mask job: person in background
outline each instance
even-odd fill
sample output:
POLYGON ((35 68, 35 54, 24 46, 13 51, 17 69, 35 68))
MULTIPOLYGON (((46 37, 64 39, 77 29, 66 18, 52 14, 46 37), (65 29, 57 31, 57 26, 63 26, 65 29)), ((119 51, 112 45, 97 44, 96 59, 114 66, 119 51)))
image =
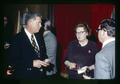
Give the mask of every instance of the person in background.
POLYGON ((96 54, 95 59, 95 69, 94 76, 95 74, 95 79, 114 79, 115 77, 115 20, 110 18, 111 19, 106 19, 102 20, 97 30, 98 34, 99 41, 103 44, 102 47, 101 51, 96 54))
POLYGON ((88 75, 86 72, 87 68, 88 69, 90 70, 89 74, 89 76, 93 77, 94 75, 93 71, 94 67, 95 59, 95 55, 99 50, 99 48, 98 48, 96 43, 89 40, 87 38, 90 34, 90 30, 88 26, 89 25, 84 24, 80 24, 82 23, 78 24, 75 28, 75 32, 77 39, 71 42, 70 43, 67 50, 66 58, 64 63, 68 69, 68 74, 70 79, 83 79, 83 75, 88 75))
POLYGON ((44 23, 44 31, 43 35, 45 43, 47 55, 50 60, 50 63, 54 65, 52 66, 54 66, 52 71, 47 71, 46 75, 47 73, 47 76, 51 76, 49 77, 53 76, 54 77, 57 71, 56 66, 56 60, 57 46, 57 41, 56 36, 52 33, 51 29, 53 28, 51 25, 51 21, 49 20, 45 20, 44 23))
POLYGON ((35 12, 28 12, 25 17, 25 25, 21 32, 16 35, 15 36, 12 41, 10 48, 9 56, 8 61, 8 69, 6 70, 6 74, 14 79, 38 79, 45 78, 46 76, 46 68, 49 67, 49 60, 46 54, 45 44, 44 43, 44 39, 42 39, 42 36, 38 36, 38 35, 34 33, 40 32, 39 31, 41 27, 41 15, 39 13, 35 12))
POLYGON ((7 50, 9 48, 11 39, 12 39, 13 35, 13 32, 12 25, 13 27, 12 23, 11 23, 9 18, 7 17, 9 16, 4 16, 4 29, 3 33, 4 39, 4 49, 7 50))
POLYGON ((6 76, 4 75, 7 63, 6 62, 6 58, 8 58, 9 57, 8 52, 9 52, 9 48, 11 44, 12 37, 14 36, 13 31, 14 33, 14 28, 13 30, 14 27, 10 18, 8 15, 4 15, 3 20, 4 24, 3 25, 3 29, 1 33, 1 47, 0 45, 1 49, 1 54, 2 52, 1 57, 1 65, 0 63, 1 70, 1 74, 3 75, 0 75, 4 78, 6 76))

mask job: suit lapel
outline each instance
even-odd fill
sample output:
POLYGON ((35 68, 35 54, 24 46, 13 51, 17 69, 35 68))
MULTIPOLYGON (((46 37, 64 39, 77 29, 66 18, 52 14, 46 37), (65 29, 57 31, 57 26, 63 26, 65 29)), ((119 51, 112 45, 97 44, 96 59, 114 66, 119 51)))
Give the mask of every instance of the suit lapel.
POLYGON ((34 48, 33 48, 31 43, 29 39, 24 30, 23 31, 23 40, 25 44, 26 42, 27 47, 30 47, 28 48, 33 50, 32 51, 36 53, 34 50, 34 48))

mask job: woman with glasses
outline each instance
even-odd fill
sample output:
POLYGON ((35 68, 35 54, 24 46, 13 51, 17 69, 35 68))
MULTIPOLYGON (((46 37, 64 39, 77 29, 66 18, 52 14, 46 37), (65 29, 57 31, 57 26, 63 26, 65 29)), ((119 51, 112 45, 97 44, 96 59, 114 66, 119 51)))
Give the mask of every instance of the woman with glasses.
POLYGON ((90 30, 88 26, 89 25, 83 24, 79 24, 75 27, 75 31, 76 37, 77 39, 71 42, 70 43, 67 50, 66 58, 64 63, 68 69, 69 78, 72 79, 83 79, 83 76, 89 75, 89 76, 93 77, 94 73, 93 75, 94 70, 93 72, 95 60, 95 55, 99 50, 99 49, 96 44, 95 42, 88 40, 88 38, 87 38, 90 34, 90 30), (88 72, 89 69, 89 74, 88 72))

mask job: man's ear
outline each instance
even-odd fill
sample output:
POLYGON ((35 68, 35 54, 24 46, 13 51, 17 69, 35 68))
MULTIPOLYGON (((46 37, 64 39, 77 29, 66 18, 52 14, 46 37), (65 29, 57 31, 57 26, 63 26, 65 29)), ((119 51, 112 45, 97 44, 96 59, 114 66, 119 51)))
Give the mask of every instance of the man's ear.
POLYGON ((105 35, 108 36, 107 31, 105 31, 105 35))
POLYGON ((103 36, 106 36, 107 35, 107 31, 105 30, 103 30, 102 33, 103 36))

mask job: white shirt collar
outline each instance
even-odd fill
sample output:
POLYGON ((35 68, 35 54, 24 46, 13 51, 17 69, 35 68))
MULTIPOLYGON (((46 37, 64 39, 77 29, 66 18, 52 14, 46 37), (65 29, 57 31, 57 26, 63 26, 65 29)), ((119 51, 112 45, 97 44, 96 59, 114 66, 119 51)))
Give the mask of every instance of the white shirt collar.
MULTIPOLYGON (((27 35, 31 43, 32 43, 31 39, 31 35, 32 35, 26 28, 24 28, 25 32, 27 35)), ((38 43, 34 34, 33 33, 33 36, 35 40, 36 44, 38 47, 39 49, 39 47, 38 43)))
POLYGON ((31 36, 32 34, 25 28, 24 27, 25 32, 27 35, 30 41, 31 41, 31 36))
POLYGON ((111 38, 109 39, 104 42, 103 43, 102 48, 109 43, 116 40, 114 39, 116 38, 111 38))

